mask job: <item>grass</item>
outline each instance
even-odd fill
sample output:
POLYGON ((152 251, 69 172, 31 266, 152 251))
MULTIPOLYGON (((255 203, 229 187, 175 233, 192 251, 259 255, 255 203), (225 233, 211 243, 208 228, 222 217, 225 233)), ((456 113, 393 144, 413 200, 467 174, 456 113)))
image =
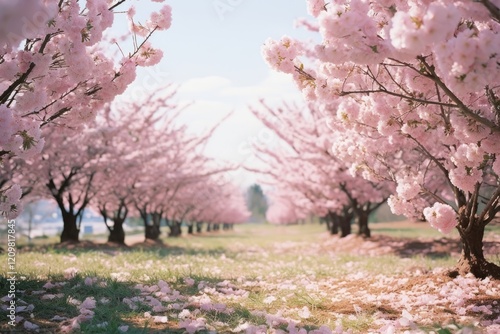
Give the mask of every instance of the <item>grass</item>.
MULTIPOLYGON (((190 310, 189 320, 205 319, 205 332, 228 333, 234 328, 249 325, 286 329, 291 318, 300 321, 300 327, 311 331, 326 325, 333 329, 339 325, 356 333, 365 333, 378 326, 381 314, 390 321, 401 316, 401 310, 363 299, 363 292, 372 297, 378 293, 398 293, 390 283, 382 288, 376 288, 380 282, 397 282, 441 268, 452 267, 457 259, 451 256, 432 256, 428 254, 403 255, 396 253, 382 253, 368 256, 354 248, 343 251, 336 241, 324 231, 325 226, 313 225, 277 226, 276 225, 238 225, 234 231, 164 239, 165 246, 155 245, 127 248, 105 247, 76 248, 70 250, 53 246, 51 238, 29 250, 21 248, 17 255, 18 301, 35 307, 30 314, 19 314, 40 326, 41 331, 56 332, 63 326, 59 321, 51 320, 54 316, 77 317, 80 311, 75 301, 81 302, 90 297, 94 298, 96 305, 92 319, 81 323, 76 333, 120 333, 120 326, 128 326, 128 333, 185 333, 185 328, 179 328, 185 320, 178 318, 182 309, 190 310), (160 298, 157 291, 143 291, 136 288, 138 284, 157 288, 160 281, 169 285, 169 292, 161 303, 162 311, 156 312, 151 303, 151 298, 160 298), (132 309, 125 301, 133 297, 142 298, 132 309), (51 289, 42 288, 48 282, 65 284, 51 289), (155 322, 154 315, 168 317, 168 322, 155 322), (214 305, 223 305, 223 310, 209 309, 214 305), (41 299, 47 295, 55 295, 53 299, 41 299), (195 283, 190 285, 186 279, 192 279, 195 283), (71 271, 77 272, 68 279, 71 271)), ((424 224, 392 223, 373 224, 373 233, 408 238, 440 236, 424 224)), ((425 331, 438 330, 450 320, 443 314, 443 321, 432 324, 420 324, 425 331)), ((0 273, 0 291, 7 291, 5 266, 0 273)), ((421 283, 402 283, 401 287, 410 288, 421 283)), ((0 324, 0 332, 11 330, 9 326, 0 324)), ((7 263, 6 254, 0 254, 0 262, 7 263)), ((7 314, 0 309, 0 318, 5 319, 7 314)), ((468 320, 463 320, 460 326, 469 326, 468 320)), ((444 284, 439 278, 428 276, 444 284)), ((487 233, 498 233, 495 228, 487 233)), ((361 245, 358 239, 351 240, 361 245)))

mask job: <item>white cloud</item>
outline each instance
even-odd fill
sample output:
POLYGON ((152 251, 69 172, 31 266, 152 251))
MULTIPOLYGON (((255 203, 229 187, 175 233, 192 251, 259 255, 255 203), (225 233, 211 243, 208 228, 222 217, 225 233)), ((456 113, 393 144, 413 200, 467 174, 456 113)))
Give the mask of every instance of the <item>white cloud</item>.
POLYGON ((302 99, 301 94, 295 85, 290 75, 269 70, 267 76, 261 81, 251 85, 243 86, 237 86, 232 83, 230 79, 219 76, 211 76, 195 78, 189 80, 182 84, 178 91, 182 99, 190 99, 194 101, 198 99, 211 100, 231 104, 235 106, 245 106, 255 103, 261 99, 278 102, 291 100, 296 101, 302 99))
MULTIPOLYGON (((182 115, 181 121, 189 126, 190 133, 201 133, 212 127, 229 113, 234 113, 222 123, 211 138, 206 148, 206 153, 210 156, 233 163, 239 163, 252 164, 257 163, 255 156, 254 144, 267 144, 271 145, 277 140, 249 110, 249 106, 257 106, 260 99, 264 99, 268 105, 273 106, 282 102, 301 101, 302 97, 291 77, 288 75, 269 70, 268 75, 259 82, 252 85, 242 86, 236 86, 227 78, 219 76, 213 76, 194 78, 184 83, 179 90, 179 97, 182 103, 189 101, 193 102, 182 115)), ((235 173, 235 177, 245 184, 256 178, 250 173, 241 170, 235 173)))
POLYGON ((238 87, 232 86, 225 87, 222 92, 222 96, 237 97, 248 100, 246 101, 263 99, 268 100, 288 100, 292 99, 295 100, 300 99, 301 95, 294 83, 290 75, 269 70, 268 75, 262 82, 249 86, 242 86, 238 87))
POLYGON ((180 94, 189 93, 187 94, 200 93, 206 93, 210 91, 218 90, 229 86, 232 82, 230 80, 224 77, 216 76, 209 76, 205 77, 194 78, 189 80, 182 84, 178 91, 180 94))

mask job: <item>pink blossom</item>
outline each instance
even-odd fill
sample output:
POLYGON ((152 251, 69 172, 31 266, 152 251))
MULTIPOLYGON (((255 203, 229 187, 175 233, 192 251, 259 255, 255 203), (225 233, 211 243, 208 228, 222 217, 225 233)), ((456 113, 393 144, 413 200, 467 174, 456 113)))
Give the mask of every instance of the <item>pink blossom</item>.
POLYGON ((293 73, 295 69, 295 58, 300 54, 300 49, 298 45, 295 41, 285 35, 278 43, 272 40, 267 40, 262 49, 262 53, 265 59, 269 64, 272 67, 277 70, 287 73, 293 73))
POLYGON ((425 208, 423 212, 424 216, 431 226, 437 229, 442 233, 446 234, 451 232, 458 223, 456 217, 456 213, 453 208, 448 205, 437 202, 431 207, 425 208))
POLYGON ((151 30, 155 29, 155 28, 159 30, 164 30, 168 29, 171 25, 172 17, 172 10, 170 6, 166 5, 158 12, 154 12, 152 13, 150 18, 146 24, 147 27, 151 30))
POLYGON ((311 15, 316 17, 317 16, 321 13, 321 11, 325 10, 325 1, 323 0, 308 0, 307 3, 307 7, 308 11, 311 15))
POLYGON ((4 105, 0 105, 0 132, 2 135, 0 138, 0 148, 7 144, 11 136, 18 130, 14 126, 14 118, 12 112, 12 110, 4 105))
POLYGON ((457 187, 467 192, 474 193, 476 185, 481 183, 483 176, 483 171, 478 169, 461 166, 454 169, 450 170, 449 175, 450 181, 457 187))

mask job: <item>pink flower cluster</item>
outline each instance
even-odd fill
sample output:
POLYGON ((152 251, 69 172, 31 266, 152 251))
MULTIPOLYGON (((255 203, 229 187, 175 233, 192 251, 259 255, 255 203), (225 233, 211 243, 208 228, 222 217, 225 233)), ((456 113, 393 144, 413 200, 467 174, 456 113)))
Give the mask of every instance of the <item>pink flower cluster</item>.
MULTIPOLYGON (((97 111, 124 91, 135 78, 137 66, 151 66, 157 64, 163 56, 161 51, 154 48, 147 40, 153 31, 169 29, 172 18, 170 6, 164 6, 157 12, 152 13, 147 25, 144 43, 137 44, 137 38, 132 38, 134 42, 133 51, 119 59, 109 55, 109 39, 102 34, 114 24, 115 12, 109 9, 109 0, 90 0, 85 2, 46 0, 22 0, 16 1, 0 0, 0 97, 0 151, 2 160, 17 158, 27 159, 39 154, 45 144, 40 131, 41 126, 49 126, 57 120, 58 125, 78 128, 94 119, 97 111), (25 44, 20 49, 19 44, 24 40, 25 44)), ((9 207, 18 207, 17 201, 4 202, 0 215, 16 215, 9 207)), ((5 198, 5 192, 12 186, 13 180, 9 179, 6 186, 0 190, 0 198, 5 198)), ((138 32, 132 29, 128 36, 138 32)), ((134 11, 129 10, 131 18, 134 11)))
POLYGON ((424 216, 431 226, 443 233, 446 234, 450 233, 458 224, 455 210, 449 205, 436 202, 432 207, 425 208, 423 211, 424 216))
POLYGON ((298 43, 292 39, 288 37, 284 36, 280 41, 275 41, 270 39, 266 41, 265 46, 263 49, 263 55, 267 62, 274 68, 280 71, 284 72, 289 73, 293 72, 296 65, 294 61, 298 55, 300 51, 298 43))
MULTIPOLYGON (((397 185, 388 203, 394 213, 421 218, 423 209, 438 201, 435 208, 426 210, 426 215, 438 230, 449 232, 458 223, 451 207, 441 205, 455 196, 462 206, 460 198, 476 192, 493 196, 500 172, 497 100, 500 93, 498 72, 500 61, 500 24, 492 17, 489 9, 482 2, 459 2, 449 0, 392 2, 388 1, 338 0, 328 2, 316 0, 308 0, 308 11, 316 18, 309 26, 317 24, 321 42, 313 46, 285 37, 281 40, 268 40, 263 47, 263 55, 271 68, 291 75, 309 106, 321 111, 328 122, 334 155, 346 163, 353 175, 359 175, 370 181, 391 180, 397 185)), ((309 120, 315 132, 322 127, 317 116, 309 120)), ((301 121, 300 136, 304 136, 303 126, 301 121)), ((322 190, 315 186, 314 194, 322 190)))

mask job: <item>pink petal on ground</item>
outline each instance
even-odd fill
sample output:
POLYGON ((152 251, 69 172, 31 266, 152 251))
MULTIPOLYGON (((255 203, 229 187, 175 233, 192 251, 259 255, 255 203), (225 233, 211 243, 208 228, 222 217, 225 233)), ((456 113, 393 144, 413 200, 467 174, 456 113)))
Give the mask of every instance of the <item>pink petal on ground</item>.
POLYGON ((184 283, 188 286, 193 286, 195 282, 194 279, 193 279, 189 277, 185 278, 184 279, 184 283))
POLYGON ((165 288, 169 288, 169 284, 166 282, 162 280, 159 280, 158 284, 157 284, 160 288, 161 289, 165 288))
POLYGON ((119 326, 118 329, 120 332, 127 332, 129 328, 129 326, 125 325, 121 325, 123 326, 119 326))
POLYGON ((42 296, 41 295, 41 300, 51 300, 57 297, 53 294, 46 294, 42 296))
POLYGON ((25 329, 30 330, 38 330, 39 328, 39 326, 26 320, 23 325, 25 329))
POLYGON ((77 299, 70 297, 69 297, 67 302, 72 305, 76 305, 75 306, 82 304, 80 303, 82 302, 77 299))
POLYGON ((52 282, 47 282, 44 286, 43 284, 43 288, 46 289, 51 289, 57 286, 51 283, 52 282))
POLYGON ((11 300, 13 298, 11 298, 7 295, 3 297, 0 299, 1 302, 6 302, 11 300))
POLYGON ((187 318, 191 316, 191 312, 187 309, 183 309, 178 315, 179 320, 180 319, 184 319, 187 318))
POLYGON ((167 307, 161 305, 157 305, 152 308, 152 310, 153 312, 158 313, 164 312, 168 310, 167 307))
POLYGON ((95 313, 92 311, 88 309, 81 309, 80 311, 80 315, 77 317, 79 322, 83 322, 91 320, 94 316, 95 313))
POLYGON ((110 299, 105 297, 102 297, 99 301, 101 302, 99 303, 106 304, 110 302, 110 299))
POLYGON ((154 316, 153 319, 154 322, 157 323, 167 323, 168 321, 168 317, 166 316, 154 316))
POLYGON ((311 313, 307 306, 304 306, 303 308, 299 310, 298 314, 301 318, 306 319, 310 317, 311 315, 311 313))
POLYGON ((94 279, 90 277, 86 277, 84 281, 84 284, 88 286, 92 286, 94 282, 94 279))
POLYGON ((63 271, 64 276, 66 279, 70 279, 75 277, 79 270, 77 269, 79 268, 71 267, 63 271))
POLYGON ((16 307, 16 311, 17 313, 24 312, 29 312, 33 310, 35 305, 31 304, 27 306, 22 306, 16 307))
POLYGON ((272 296, 269 296, 267 297, 262 301, 266 304, 270 304, 276 300, 276 297, 272 296))
POLYGON ((96 302, 94 298, 95 297, 87 297, 82 303, 79 307, 81 309, 94 309, 96 306, 96 302))
POLYGON ((98 324, 97 325, 98 328, 104 328, 108 326, 109 324, 106 320, 105 322, 98 324))

